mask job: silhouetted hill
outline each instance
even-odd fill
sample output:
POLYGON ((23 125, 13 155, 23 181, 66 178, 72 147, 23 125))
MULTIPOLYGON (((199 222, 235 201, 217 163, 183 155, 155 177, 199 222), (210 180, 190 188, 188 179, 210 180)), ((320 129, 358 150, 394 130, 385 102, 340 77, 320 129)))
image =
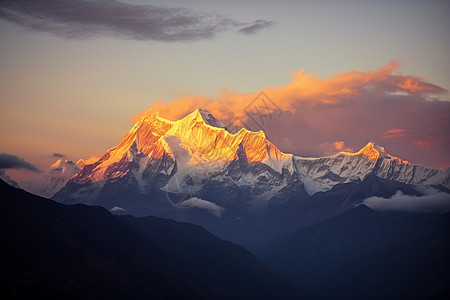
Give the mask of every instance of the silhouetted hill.
POLYGON ((167 259, 174 262, 193 278, 203 286, 211 287, 215 290, 222 291, 231 299, 251 299, 255 298, 278 299, 283 299, 293 294, 292 286, 284 283, 267 271, 266 267, 255 257, 242 247, 222 240, 206 231, 202 227, 188 223, 180 223, 167 219, 162 219, 154 217, 135 218, 131 216, 123 216, 118 218, 129 228, 140 236, 144 241, 154 241, 161 249, 167 259))
POLYGON ((103 208, 78 204, 69 206, 57 203, 14 188, 0 181, 0 188, 2 209, 0 213, 0 228, 2 244, 0 248, 0 268, 2 293, 5 297, 43 299, 144 299, 198 299, 261 298, 272 299, 276 297, 289 298, 294 290, 267 270, 262 263, 241 247, 221 240, 200 227, 156 218, 115 217, 103 208))
POLYGON ((263 259, 269 267, 305 288, 316 291, 318 298, 363 299, 397 299, 426 298, 432 296, 444 295, 450 291, 450 214, 437 215, 427 214, 389 213, 382 214, 374 211, 363 204, 354 209, 316 225, 305 227, 267 250, 263 259))

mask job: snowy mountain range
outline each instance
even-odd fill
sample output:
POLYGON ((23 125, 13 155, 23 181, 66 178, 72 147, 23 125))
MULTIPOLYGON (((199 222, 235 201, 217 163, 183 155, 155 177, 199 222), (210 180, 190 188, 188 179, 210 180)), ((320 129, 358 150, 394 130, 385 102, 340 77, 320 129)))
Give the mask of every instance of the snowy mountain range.
MULTIPOLYGON (((155 114, 145 117, 138 121, 117 146, 109 150, 99 160, 85 166, 79 173, 65 173, 75 175, 55 198, 64 201, 60 194, 83 203, 95 203, 102 191, 116 181, 127 182, 135 186, 141 194, 148 194, 156 188, 167 193, 195 197, 202 196, 209 187, 218 183, 223 187, 235 187, 247 194, 249 208, 257 209, 266 207, 284 189, 302 184, 309 195, 329 190, 335 185, 364 179, 369 173, 379 177, 409 184, 434 185, 439 184, 449 187, 449 170, 444 171, 411 164, 399 158, 389 155, 384 148, 370 142, 362 149, 355 153, 342 152, 331 156, 320 158, 305 158, 283 153, 267 139, 262 131, 256 132, 249 131, 244 128, 234 134, 227 131, 224 125, 205 110, 198 109, 177 122, 170 121, 155 114)), ((112 202, 109 208, 117 206, 112 202)), ((224 198, 222 193, 218 198, 224 198)))
POLYGON ((370 176, 381 179, 370 181, 378 187, 363 193, 366 197, 385 195, 382 191, 387 182, 394 182, 395 189, 389 188, 389 197, 397 190, 418 194, 403 186, 441 186, 443 190, 450 187, 450 169, 445 171, 412 164, 391 155, 384 148, 370 142, 357 153, 344 152, 321 158, 306 158, 284 153, 268 140, 263 131, 253 132, 243 128, 235 133, 229 132, 223 123, 206 110, 198 109, 178 121, 171 121, 163 118, 157 113, 144 117, 137 122, 116 147, 109 149, 102 157, 88 161, 80 160, 77 164, 66 160, 59 160, 38 179, 23 183, 23 187, 32 192, 67 204, 82 203, 102 206, 116 213, 133 214, 139 216, 152 215, 196 223, 204 226, 220 236, 226 235, 233 221, 250 222, 246 228, 262 228, 269 222, 279 223, 283 218, 302 207, 301 215, 333 216, 363 202, 365 198, 348 201, 338 209, 324 211, 307 203, 326 203, 322 201, 310 202, 316 198, 323 198, 340 190, 341 185, 357 183, 352 189, 366 189, 367 184, 357 184, 370 176))
POLYGON ((295 157, 296 167, 309 194, 313 194, 319 191, 325 191, 330 189, 337 184, 351 182, 357 180, 362 180, 369 174, 373 174, 378 177, 404 183, 418 185, 437 185, 441 184, 448 188, 450 187, 450 168, 445 171, 437 169, 428 168, 424 166, 415 164, 411 164, 406 161, 388 154, 384 148, 369 142, 366 146, 356 153, 342 152, 331 156, 319 158, 309 158, 295 157))

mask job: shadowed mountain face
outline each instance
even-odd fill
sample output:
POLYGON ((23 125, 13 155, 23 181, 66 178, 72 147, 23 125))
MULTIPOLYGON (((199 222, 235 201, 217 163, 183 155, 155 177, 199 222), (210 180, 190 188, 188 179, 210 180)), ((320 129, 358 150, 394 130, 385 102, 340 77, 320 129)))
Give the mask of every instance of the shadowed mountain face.
POLYGON ((306 201, 299 203, 295 210, 291 211, 290 216, 283 219, 285 223, 292 221, 291 228, 298 228, 309 225, 316 224, 331 217, 339 215, 359 205, 367 198, 373 196, 388 198, 392 196, 398 191, 406 195, 421 195, 413 186, 398 182, 380 178, 370 173, 364 180, 341 184, 334 186, 331 190, 324 192, 319 192, 315 194, 306 201))
POLYGON ((432 214, 378 213, 362 205, 354 209, 316 225, 304 228, 279 242, 268 247, 262 255, 263 259, 273 270, 295 282, 301 287, 314 291, 318 298, 361 299, 423 299, 431 297, 441 297, 450 295, 450 214, 436 215, 432 214))
POLYGON ((132 217, 115 217, 101 207, 91 207, 79 204, 70 206, 59 204, 12 187, 0 181, 2 209, 0 213, 0 227, 2 242, 0 249, 0 263, 2 294, 13 298, 70 299, 110 298, 185 299, 256 299, 263 298, 267 299, 295 297, 296 291, 268 271, 261 262, 243 248, 217 238, 200 227, 151 217, 140 219, 132 217))
MULTIPOLYGON (((305 191, 304 185, 300 182, 284 187, 269 202, 267 209, 255 212, 247 211, 246 204, 252 198, 243 190, 235 186, 229 181, 211 181, 201 190, 206 199, 213 199, 225 211, 218 217, 206 210, 195 207, 179 207, 174 204, 178 195, 168 194, 156 189, 146 195, 139 194, 139 190, 131 185, 122 182, 125 178, 118 179, 115 184, 111 183, 111 191, 105 201, 116 200, 117 202, 141 212, 140 217, 150 213, 159 217, 170 218, 178 221, 189 222, 203 226, 212 233, 222 238, 244 246, 255 253, 265 244, 273 240, 288 235, 305 226, 316 224, 345 212, 361 204, 366 198, 374 196, 389 198, 399 191, 406 195, 421 195, 414 186, 398 182, 380 178, 372 174, 360 181, 338 184, 328 191, 318 192, 311 196, 305 191), (233 195, 237 194, 238 201, 232 201, 234 196, 228 198, 229 194, 233 195), (116 191, 117 186, 125 189, 120 192, 116 191)), ((99 202, 99 205, 108 205, 103 202, 99 202)), ((107 189, 102 189, 105 194, 107 189)))

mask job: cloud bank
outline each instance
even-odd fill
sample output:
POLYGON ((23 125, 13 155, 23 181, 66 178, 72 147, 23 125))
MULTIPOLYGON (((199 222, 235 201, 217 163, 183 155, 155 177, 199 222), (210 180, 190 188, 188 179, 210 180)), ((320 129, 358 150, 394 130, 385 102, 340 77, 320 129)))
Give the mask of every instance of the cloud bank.
POLYGON ((198 12, 187 8, 154 6, 149 4, 143 5, 133 4, 112 0, 3 0, 0 3, 0 18, 33 30, 45 32, 68 38, 79 38, 112 37, 122 39, 171 42, 188 41, 194 41, 211 38, 217 34, 231 28, 238 28, 239 33, 250 34, 256 33, 264 28, 272 26, 274 22, 263 20, 257 20, 253 22, 241 22, 213 12, 198 12))
POLYGON ((351 71, 336 74, 325 80, 311 73, 305 73, 301 70, 292 74, 292 81, 284 86, 266 87, 263 92, 241 93, 226 90, 216 98, 200 97, 187 97, 168 103, 158 102, 149 109, 130 119, 136 122, 140 117, 159 111, 161 116, 174 120, 179 119, 199 107, 209 110, 214 116, 232 128, 246 127, 251 130, 264 130, 268 138, 285 152, 306 156, 315 156, 332 154, 342 150, 354 149, 358 150, 370 141, 383 145, 392 154, 413 162, 420 162, 429 166, 445 168, 450 166, 450 138, 448 133, 450 114, 450 102, 435 99, 446 97, 448 91, 418 77, 403 75, 398 72, 399 62, 393 61, 375 71, 351 71))
POLYGON ((30 171, 38 173, 38 172, 42 172, 39 169, 32 164, 23 159, 11 154, 4 153, 0 153, 0 169, 26 169, 30 171))
POLYGON ((382 211, 396 211, 419 212, 445 212, 450 211, 450 194, 439 191, 435 189, 429 188, 424 196, 412 196, 403 194, 401 191, 397 191, 391 198, 371 197, 364 200, 364 204, 375 210, 382 211))

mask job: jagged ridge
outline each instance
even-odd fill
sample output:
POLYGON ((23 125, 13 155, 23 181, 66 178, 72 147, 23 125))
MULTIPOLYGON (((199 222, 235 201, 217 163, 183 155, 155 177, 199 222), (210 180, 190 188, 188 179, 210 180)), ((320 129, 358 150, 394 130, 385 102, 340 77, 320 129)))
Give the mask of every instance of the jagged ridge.
POLYGON ((427 185, 442 184, 448 187, 449 170, 445 171, 430 168, 420 165, 411 164, 406 161, 394 156, 388 154, 384 148, 369 142, 366 146, 356 153, 343 152, 330 156, 319 158, 311 158, 295 157, 296 166, 309 194, 313 194, 319 191, 325 191, 330 189, 337 184, 349 182, 357 180, 363 180, 368 174, 373 174, 379 177, 409 184, 423 184, 427 185))
MULTIPOLYGON (((174 122, 161 118, 157 113, 147 116, 138 121, 117 146, 109 150, 95 163, 84 166, 81 172, 72 178, 70 182, 80 185, 87 185, 89 190, 94 183, 101 190, 106 182, 127 177, 129 182, 134 182, 144 194, 156 187, 172 193, 200 193, 205 184, 212 181, 223 180, 224 175, 232 185, 247 186, 252 191, 256 191, 256 187, 264 184, 266 190, 256 192, 258 200, 252 203, 260 206, 262 198, 269 199, 285 186, 297 180, 293 155, 283 153, 268 140, 262 131, 252 132, 244 128, 234 134, 227 131, 221 122, 216 120, 208 111, 198 109, 182 119, 174 122)), ((77 195, 84 194, 89 198, 96 197, 95 193, 86 193, 79 190, 77 195)))
POLYGON ((178 121, 171 121, 160 117, 158 113, 147 116, 138 121, 117 146, 109 150, 95 162, 84 166, 54 198, 58 200, 95 204, 98 198, 106 198, 131 192, 143 195, 148 194, 157 189, 166 193, 187 195, 174 201, 176 205, 185 206, 191 202, 181 202, 191 197, 197 198, 203 206, 212 207, 216 204, 224 205, 229 202, 240 201, 252 209, 265 209, 270 205, 284 203, 287 195, 301 193, 306 190, 310 196, 320 191, 327 191, 337 184, 363 180, 370 174, 382 178, 409 184, 442 184, 449 188, 449 172, 411 164, 397 157, 391 155, 383 148, 371 142, 356 153, 342 152, 331 156, 319 158, 305 158, 283 153, 267 139, 262 131, 252 132, 244 128, 234 134, 227 131, 224 125, 205 110, 198 109, 178 121), (211 206, 202 200, 212 201, 211 206))

